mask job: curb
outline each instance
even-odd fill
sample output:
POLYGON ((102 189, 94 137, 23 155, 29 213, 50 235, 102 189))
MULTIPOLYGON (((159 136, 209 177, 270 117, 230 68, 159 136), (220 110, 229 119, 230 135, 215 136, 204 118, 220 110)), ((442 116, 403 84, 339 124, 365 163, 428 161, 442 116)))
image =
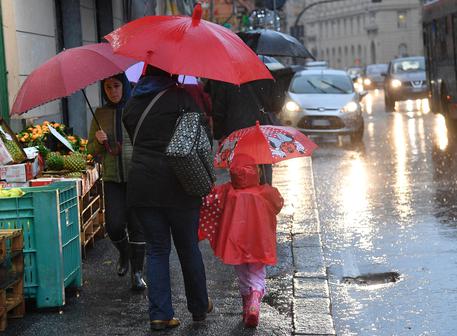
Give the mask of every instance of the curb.
POLYGON ((285 200, 285 205, 280 220, 289 223, 291 238, 291 246, 294 269, 293 282, 293 303, 292 307, 293 335, 336 335, 331 308, 328 280, 324 259, 320 225, 314 185, 314 181, 311 158, 307 158, 289 161, 286 165, 278 165, 274 170, 283 174, 289 174, 295 182, 287 184, 273 183, 279 189, 285 200))

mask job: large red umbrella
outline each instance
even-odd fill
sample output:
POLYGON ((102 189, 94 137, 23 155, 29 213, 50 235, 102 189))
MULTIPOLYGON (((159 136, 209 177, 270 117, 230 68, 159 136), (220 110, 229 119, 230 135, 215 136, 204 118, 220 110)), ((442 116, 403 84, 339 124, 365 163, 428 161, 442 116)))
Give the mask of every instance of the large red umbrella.
POLYGON ((228 168, 236 155, 246 155, 254 159, 255 164, 271 164, 298 157, 311 156, 312 152, 317 148, 316 144, 303 134, 297 130, 291 127, 267 125, 261 125, 257 122, 256 126, 245 128, 232 132, 221 144, 215 157, 214 163, 216 167, 223 168, 228 168))
POLYGON ((221 26, 201 19, 202 10, 201 5, 196 4, 192 17, 180 16, 150 16, 141 18, 126 24, 104 37, 112 44, 114 52, 143 61, 173 74, 189 75, 223 81, 238 85, 250 81, 262 79, 272 79, 270 72, 251 49, 233 32, 221 26))
POLYGON ((31 109, 51 101, 64 97, 69 96, 75 92, 95 82, 106 78, 116 74, 122 72, 137 61, 123 56, 114 54, 111 47, 108 43, 98 43, 65 50, 50 59, 32 72, 21 86, 11 110, 10 114, 21 114, 31 109))

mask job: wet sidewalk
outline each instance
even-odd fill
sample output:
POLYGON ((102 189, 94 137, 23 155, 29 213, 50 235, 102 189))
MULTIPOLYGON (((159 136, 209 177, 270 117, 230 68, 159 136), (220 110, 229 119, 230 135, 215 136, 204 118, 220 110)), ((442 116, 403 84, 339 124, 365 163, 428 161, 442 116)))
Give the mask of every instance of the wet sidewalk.
MULTIPOLYGON (((268 268, 267 275, 268 292, 263 300, 260 326, 255 330, 245 329, 241 320, 241 300, 238 293, 236 278, 232 267, 221 264, 213 255, 207 241, 201 244, 207 272, 208 291, 215 304, 215 310, 204 323, 192 324, 191 315, 187 310, 178 258, 173 250, 170 263, 175 314, 182 322, 181 327, 165 332, 158 332, 153 335, 335 335, 331 313, 327 278, 323 257, 319 222, 314 189, 311 160, 307 158, 289 161, 276 166, 274 172, 274 185, 279 189, 285 200, 285 206, 278 218, 278 265, 268 268)), ((147 298, 143 295, 130 293, 129 288, 129 277, 119 278, 114 273, 116 254, 108 238, 97 242, 94 248, 89 251, 83 266, 84 285, 79 296, 69 297, 62 313, 57 310, 28 312, 22 320, 9 320, 9 326, 4 335, 45 336, 58 335, 149 335, 147 316, 147 298)))

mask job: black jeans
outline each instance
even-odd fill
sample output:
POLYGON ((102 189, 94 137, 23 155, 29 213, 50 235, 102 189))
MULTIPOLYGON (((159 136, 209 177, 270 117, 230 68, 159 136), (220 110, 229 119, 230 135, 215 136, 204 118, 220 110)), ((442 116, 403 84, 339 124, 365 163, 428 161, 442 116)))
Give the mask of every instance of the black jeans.
POLYGON ((127 208, 126 201, 126 183, 104 182, 105 210, 106 230, 111 240, 115 242, 123 240, 126 236, 126 230, 128 230, 129 241, 139 243, 144 241, 144 237, 143 228, 133 212, 127 208))
POLYGON ((206 312, 208 308, 208 299, 205 270, 200 249, 198 245, 199 208, 184 209, 160 207, 150 207, 146 208, 133 208, 143 226, 146 240, 146 250, 147 278, 149 305, 149 314, 150 320, 169 320, 175 315, 172 307, 169 258, 171 247, 171 235, 180 261, 184 282, 188 310, 194 314, 201 314, 206 312))

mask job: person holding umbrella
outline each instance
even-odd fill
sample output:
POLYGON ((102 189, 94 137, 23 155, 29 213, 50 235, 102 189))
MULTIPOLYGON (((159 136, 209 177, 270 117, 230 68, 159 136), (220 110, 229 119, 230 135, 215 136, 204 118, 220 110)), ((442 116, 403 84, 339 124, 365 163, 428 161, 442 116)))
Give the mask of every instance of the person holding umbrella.
POLYGON ((230 166, 231 182, 216 186, 210 194, 205 198, 201 210, 199 234, 201 238, 208 238, 216 256, 220 258, 226 265, 234 265, 238 278, 239 288, 243 304, 243 321, 246 327, 250 328, 257 327, 259 321, 261 300, 266 290, 266 265, 275 265, 277 261, 276 244, 276 216, 280 211, 283 205, 283 199, 277 189, 267 184, 260 185, 259 167, 250 155, 240 154, 234 157, 230 166))
POLYGON ((130 99, 125 108, 123 121, 133 143, 133 154, 127 191, 128 204, 132 207, 143 226, 147 245, 147 275, 150 321, 152 330, 158 330, 180 326, 180 322, 174 315, 172 306, 169 261, 172 237, 179 257, 184 280, 188 308, 192 315, 194 321, 202 321, 213 308, 212 303, 207 294, 206 277, 202 256, 198 244, 197 234, 201 197, 187 195, 172 168, 168 164, 164 152, 172 136, 181 107, 194 111, 200 110, 189 94, 177 85, 177 77, 155 67, 148 65, 145 73, 136 86, 130 99), (141 117, 149 104, 149 109, 144 118, 141 117), (156 98, 154 104, 150 104, 156 98))
POLYGON ((127 208, 126 197, 128 171, 132 153, 132 144, 122 124, 122 115, 124 106, 130 96, 130 84, 125 74, 119 74, 102 80, 102 94, 106 105, 96 109, 90 128, 88 143, 88 150, 99 159, 103 166, 103 172, 105 204, 106 228, 110 239, 119 252, 119 257, 117 265, 117 275, 123 276, 128 272, 130 260, 131 270, 131 286, 133 290, 143 290, 147 287, 143 277, 143 269, 145 250, 145 244, 142 226, 132 212, 127 208))
POLYGON ((128 186, 128 203, 133 207, 144 227, 147 247, 149 314, 151 329, 156 330, 175 327, 181 324, 174 316, 171 300, 169 258, 172 236, 176 246, 184 278, 188 308, 194 321, 203 321, 214 306, 208 298, 204 265, 198 245, 198 226, 201 197, 188 196, 165 157, 165 151, 173 135, 182 104, 191 111, 199 111, 198 107, 189 94, 177 86, 174 75, 180 74, 229 82, 236 85, 259 79, 272 79, 271 75, 252 50, 230 30, 202 19, 202 6, 197 2, 192 17, 178 16, 154 16, 144 17, 128 23, 104 37, 112 44, 114 53, 138 59, 150 65, 146 70, 146 75, 137 85, 126 107, 123 121, 133 141, 134 148, 128 186), (148 106, 150 108, 144 118, 140 119, 148 106), (135 132, 137 125, 141 123, 140 128, 135 132))

